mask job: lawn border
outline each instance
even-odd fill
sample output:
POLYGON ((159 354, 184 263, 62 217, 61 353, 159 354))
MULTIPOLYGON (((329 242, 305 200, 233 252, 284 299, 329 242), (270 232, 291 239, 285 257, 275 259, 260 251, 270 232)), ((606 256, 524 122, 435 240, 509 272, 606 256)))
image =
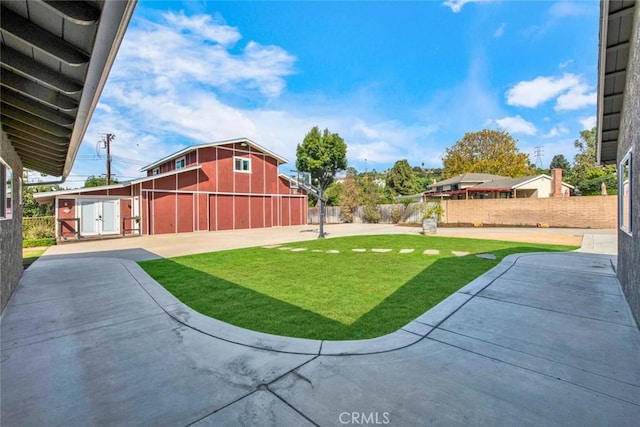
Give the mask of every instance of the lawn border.
POLYGON ((243 346, 270 351, 285 353, 320 356, 350 356, 382 353, 401 349, 413 345, 427 337, 431 332, 487 287, 513 267, 520 258, 538 255, 553 255, 549 252, 532 252, 521 254, 512 254, 507 256, 497 265, 460 289, 418 317, 396 331, 379 337, 361 340, 346 340, 342 341, 316 340, 275 335, 250 330, 209 317, 197 312, 180 301, 161 285, 152 278, 134 261, 116 258, 144 290, 165 313, 181 324, 206 335, 243 346))

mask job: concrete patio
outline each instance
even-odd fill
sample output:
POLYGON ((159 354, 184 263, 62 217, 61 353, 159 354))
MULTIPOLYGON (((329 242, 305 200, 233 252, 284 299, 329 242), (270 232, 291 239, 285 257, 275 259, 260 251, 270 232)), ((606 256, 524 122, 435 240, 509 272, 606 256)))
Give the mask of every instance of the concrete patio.
POLYGON ((57 425, 327 425, 606 425, 636 426, 640 415, 640 335, 614 273, 610 239, 602 236, 584 239, 583 251, 603 253, 515 254, 397 332, 374 340, 335 342, 293 339, 250 332, 200 315, 179 302, 144 273, 132 259, 158 257, 156 252, 135 247, 44 256, 27 270, 1 319, 1 426, 57 425))

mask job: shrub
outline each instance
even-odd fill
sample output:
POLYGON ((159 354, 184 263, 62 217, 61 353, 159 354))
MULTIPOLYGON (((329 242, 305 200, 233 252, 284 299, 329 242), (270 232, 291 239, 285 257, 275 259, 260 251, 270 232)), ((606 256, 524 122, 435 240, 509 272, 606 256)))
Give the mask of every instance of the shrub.
POLYGON ((364 221, 370 223, 377 223, 381 220, 381 215, 376 206, 368 205, 367 204, 364 208, 363 217, 364 221))
POLYGON ((400 222, 403 216, 403 209, 399 207, 395 206, 393 210, 391 215, 391 219, 394 224, 396 224, 400 222))
POLYGON ((52 246, 56 244, 55 238, 41 238, 39 239, 27 239, 23 240, 23 248, 28 248, 46 246, 52 246))
POLYGON ((55 238, 55 218, 51 215, 46 217, 33 217, 23 218, 23 239, 29 240, 32 239, 55 238))

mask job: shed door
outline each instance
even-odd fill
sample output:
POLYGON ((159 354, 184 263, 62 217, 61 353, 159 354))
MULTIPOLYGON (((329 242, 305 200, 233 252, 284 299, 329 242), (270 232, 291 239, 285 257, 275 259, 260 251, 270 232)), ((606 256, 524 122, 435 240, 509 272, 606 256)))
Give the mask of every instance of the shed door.
POLYGON ((120 200, 103 200, 79 199, 80 209, 80 234, 85 236, 109 234, 118 234, 120 230, 119 226, 120 208, 120 200))

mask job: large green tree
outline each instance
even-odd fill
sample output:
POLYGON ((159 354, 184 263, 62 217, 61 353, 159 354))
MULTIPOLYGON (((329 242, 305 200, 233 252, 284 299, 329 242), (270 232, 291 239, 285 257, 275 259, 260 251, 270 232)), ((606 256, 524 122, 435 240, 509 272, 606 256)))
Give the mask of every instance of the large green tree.
POLYGON ((563 154, 556 154, 552 159, 549 168, 552 169, 563 169, 563 174, 566 178, 571 172, 571 165, 569 161, 565 157, 563 154))
MULTIPOLYGON (((106 177, 102 176, 97 176, 91 175, 85 180, 84 187, 94 187, 103 186, 107 185, 106 181, 106 177)), ((118 180, 114 178, 111 179, 111 184, 119 183, 118 182, 118 180)))
POLYGON ((595 127, 589 130, 581 130, 579 139, 574 141, 574 146, 578 151, 574 158, 574 163, 572 173, 573 183, 579 186, 586 178, 588 173, 596 167, 596 129, 595 127))
POLYGON ((506 131, 492 130, 485 129, 477 132, 467 133, 451 147, 447 148, 443 157, 444 173, 446 178, 470 172, 487 173, 511 177, 522 177, 533 173, 530 164, 528 154, 520 152, 516 145, 517 141, 506 131))
POLYGON ((416 191, 416 185, 417 177, 406 159, 396 161, 394 165, 388 173, 386 180, 386 186, 388 187, 396 193, 402 195, 414 194, 416 191))
POLYGON ((323 192, 333 180, 336 174, 347 167, 347 158, 346 156, 347 146, 344 140, 336 133, 332 133, 326 128, 322 133, 317 126, 311 129, 305 136, 301 144, 297 144, 296 155, 296 168, 300 171, 311 173, 313 183, 323 192))

